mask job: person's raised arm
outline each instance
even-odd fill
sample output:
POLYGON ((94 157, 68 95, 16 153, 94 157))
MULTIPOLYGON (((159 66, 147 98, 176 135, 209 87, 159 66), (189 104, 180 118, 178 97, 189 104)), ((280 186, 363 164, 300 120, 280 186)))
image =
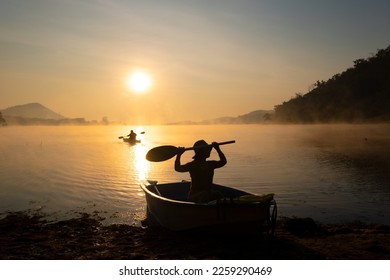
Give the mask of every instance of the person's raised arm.
POLYGON ((213 147, 217 152, 220 159, 220 160, 216 162, 217 164, 216 168, 223 167, 225 164, 226 166, 227 161, 226 157, 223 152, 222 152, 218 143, 217 142, 213 142, 212 145, 213 147))
POLYGON ((175 170, 175 171, 180 172, 186 172, 188 171, 185 165, 181 165, 181 155, 185 152, 185 148, 181 147, 179 147, 177 152, 177 156, 176 157, 174 166, 175 170))

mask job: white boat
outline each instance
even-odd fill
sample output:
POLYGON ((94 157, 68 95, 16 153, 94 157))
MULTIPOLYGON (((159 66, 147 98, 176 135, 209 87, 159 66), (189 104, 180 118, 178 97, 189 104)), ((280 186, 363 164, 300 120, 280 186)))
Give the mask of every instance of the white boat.
POLYGON ((147 204, 147 220, 149 225, 159 225, 171 230, 210 229, 218 229, 239 231, 254 230, 264 230, 273 235, 275 226, 277 213, 277 206, 272 194, 259 196, 237 189, 215 184, 211 187, 216 191, 222 192, 225 198, 205 203, 195 203, 187 201, 187 196, 190 186, 190 182, 186 181, 173 183, 157 184, 157 182, 150 181, 140 186, 144 192, 147 204))

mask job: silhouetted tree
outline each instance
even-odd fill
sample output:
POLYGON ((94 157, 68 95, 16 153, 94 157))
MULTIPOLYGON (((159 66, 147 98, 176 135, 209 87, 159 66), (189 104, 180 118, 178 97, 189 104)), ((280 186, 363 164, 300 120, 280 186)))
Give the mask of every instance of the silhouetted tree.
POLYGON ((8 124, 7 123, 6 121, 3 117, 1 111, 0 113, 0 126, 4 126, 8 124))
POLYGON ((104 116, 103 118, 102 116, 101 124, 106 125, 110 124, 109 123, 108 117, 104 116))

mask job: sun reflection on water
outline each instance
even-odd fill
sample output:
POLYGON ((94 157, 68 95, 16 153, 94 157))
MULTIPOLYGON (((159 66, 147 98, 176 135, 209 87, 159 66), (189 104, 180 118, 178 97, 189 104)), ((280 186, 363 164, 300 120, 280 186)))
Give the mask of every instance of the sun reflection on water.
POLYGON ((148 150, 146 146, 144 145, 135 145, 134 147, 133 145, 134 153, 134 158, 132 162, 133 164, 133 168, 136 172, 136 177, 138 181, 143 181, 147 180, 149 174, 150 168, 150 163, 146 160, 145 156, 148 150))

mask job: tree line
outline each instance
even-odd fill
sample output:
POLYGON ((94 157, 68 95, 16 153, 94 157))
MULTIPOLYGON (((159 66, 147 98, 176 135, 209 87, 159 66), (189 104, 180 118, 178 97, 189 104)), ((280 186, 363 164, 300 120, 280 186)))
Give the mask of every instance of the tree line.
POLYGON ((274 107, 275 111, 273 116, 273 120, 279 122, 314 123, 313 122, 327 123, 336 122, 390 122, 390 45, 385 49, 381 49, 374 55, 366 59, 359 59, 354 61, 354 66, 339 74, 335 75, 327 81, 318 81, 314 84, 309 92, 305 94, 297 94, 288 101, 274 107))

